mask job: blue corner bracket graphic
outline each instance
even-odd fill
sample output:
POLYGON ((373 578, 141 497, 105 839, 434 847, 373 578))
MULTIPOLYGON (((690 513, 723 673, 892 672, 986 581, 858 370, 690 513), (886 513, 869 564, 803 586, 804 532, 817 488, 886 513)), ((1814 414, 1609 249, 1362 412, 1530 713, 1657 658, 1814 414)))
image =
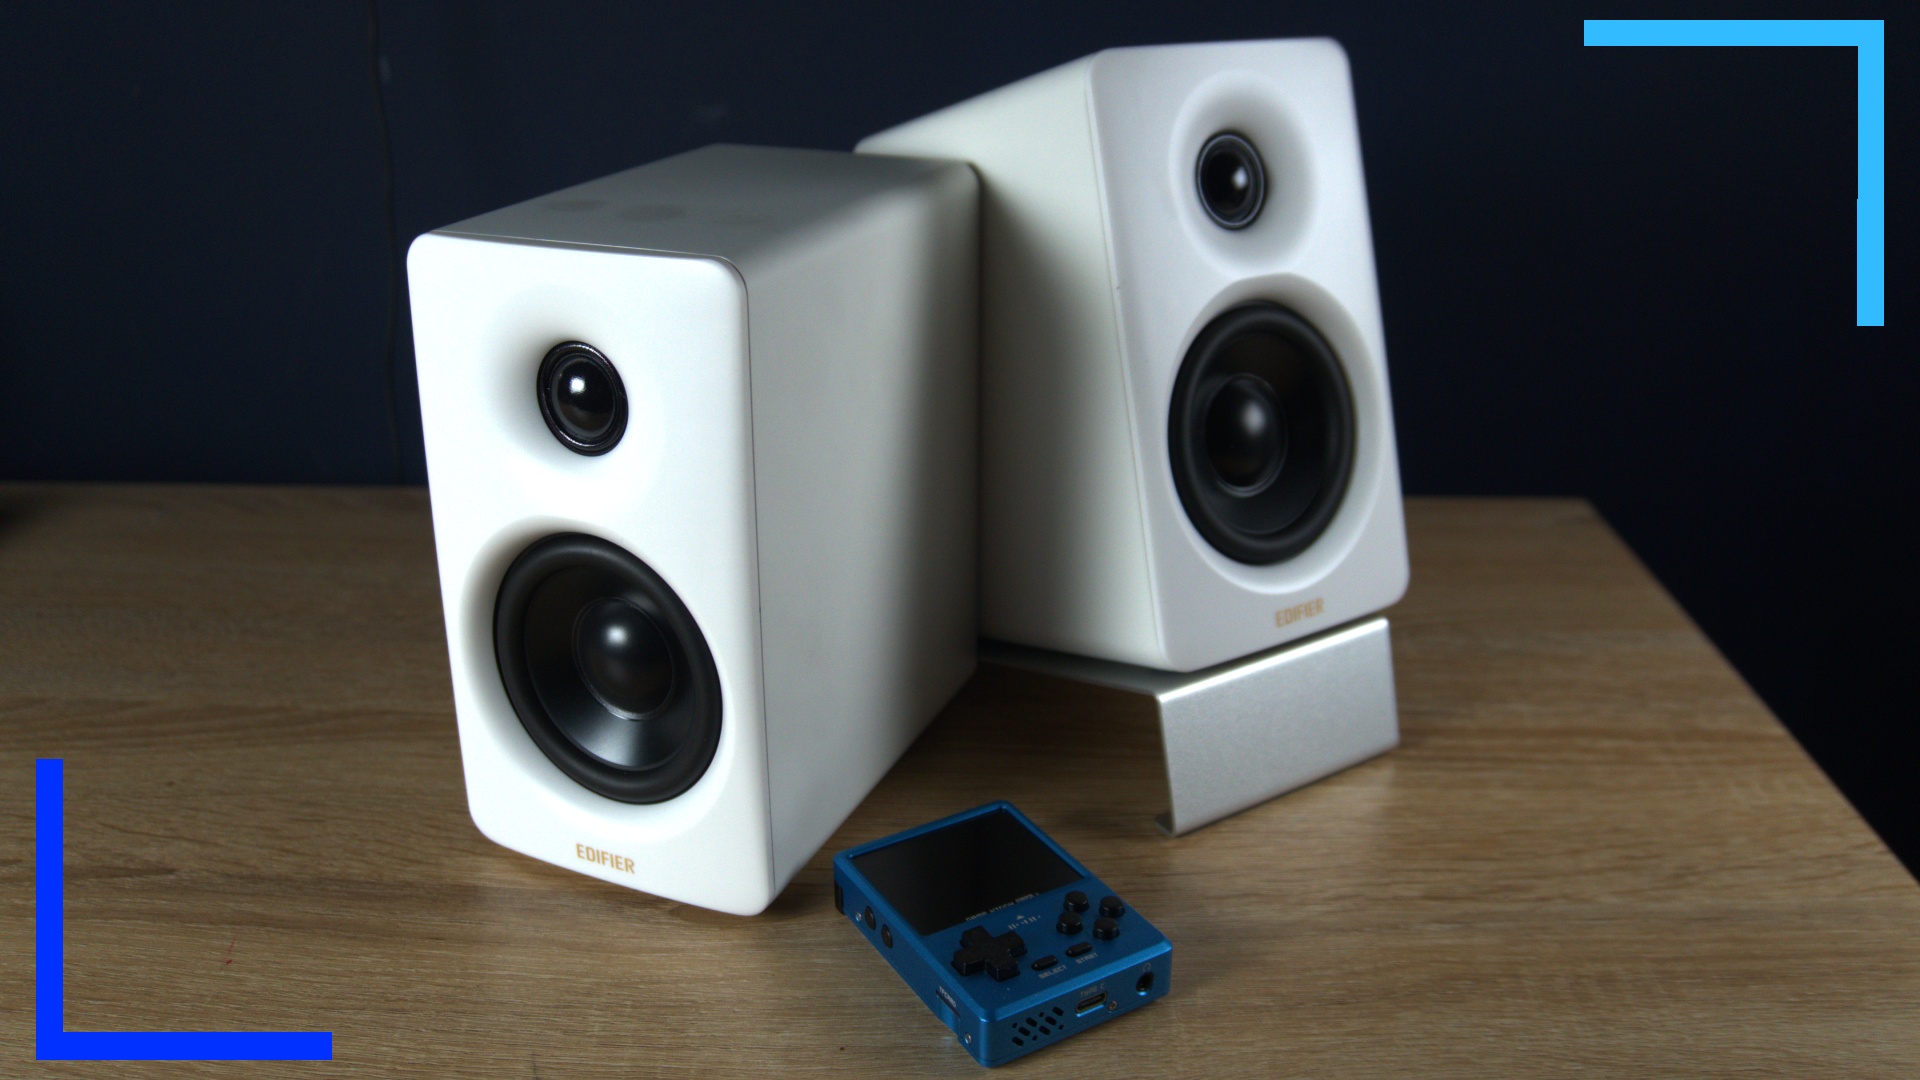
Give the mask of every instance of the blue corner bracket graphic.
POLYGON ((36 771, 36 975, 36 1059, 46 1060, 332 1060, 331 1032, 77 1032, 64 1029, 63 759, 38 759, 36 771))
POLYGON ((1884 20, 1585 20, 1584 46, 1805 46, 1850 47, 1858 49, 1858 186, 1856 206, 1856 326, 1884 326, 1884 211, 1885 201, 1884 124, 1884 20))

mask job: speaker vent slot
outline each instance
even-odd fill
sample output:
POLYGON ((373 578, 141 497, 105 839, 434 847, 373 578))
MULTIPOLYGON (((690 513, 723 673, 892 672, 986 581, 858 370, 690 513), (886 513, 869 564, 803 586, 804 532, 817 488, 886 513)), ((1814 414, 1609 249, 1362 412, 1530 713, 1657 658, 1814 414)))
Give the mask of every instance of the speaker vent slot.
MULTIPOLYGON (((1059 1033, 1061 1021, 1043 1011, 1012 1022, 1012 1027, 1017 1033, 1013 1040, 1018 1044, 1024 1045, 1023 1039, 1038 1042, 1059 1033)), ((1056 1008, 1055 1013, 1061 1012, 1056 1008)))

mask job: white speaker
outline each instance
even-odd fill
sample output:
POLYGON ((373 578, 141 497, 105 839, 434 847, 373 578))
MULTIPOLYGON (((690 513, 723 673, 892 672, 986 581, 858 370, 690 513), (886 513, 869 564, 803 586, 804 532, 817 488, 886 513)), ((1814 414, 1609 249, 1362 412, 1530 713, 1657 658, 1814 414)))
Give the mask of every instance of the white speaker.
POLYGON ((435 230, 411 245, 408 269, 435 535, 468 806, 481 832, 510 850, 659 896, 743 915, 764 910, 973 670, 975 630, 977 181, 963 164, 715 145, 435 230))
POLYGON ((995 639, 1168 671, 1193 672, 1350 622, 1388 606, 1404 594, 1408 572, 1392 415, 1353 96, 1345 52, 1329 39, 1119 48, 1069 63, 863 140, 861 153, 955 158, 974 164, 982 183, 982 633, 995 639))

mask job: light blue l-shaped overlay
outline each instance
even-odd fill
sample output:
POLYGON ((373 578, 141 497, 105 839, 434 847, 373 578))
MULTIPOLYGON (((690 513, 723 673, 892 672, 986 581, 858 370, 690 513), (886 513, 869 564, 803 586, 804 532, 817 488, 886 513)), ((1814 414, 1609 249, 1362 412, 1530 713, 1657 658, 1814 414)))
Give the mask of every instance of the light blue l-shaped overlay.
POLYGON ((1584 44, 1588 46, 1807 46, 1852 47, 1858 49, 1858 185, 1856 205, 1856 325, 1884 327, 1884 221, 1885 177, 1884 148, 1884 20, 1585 20, 1584 44))

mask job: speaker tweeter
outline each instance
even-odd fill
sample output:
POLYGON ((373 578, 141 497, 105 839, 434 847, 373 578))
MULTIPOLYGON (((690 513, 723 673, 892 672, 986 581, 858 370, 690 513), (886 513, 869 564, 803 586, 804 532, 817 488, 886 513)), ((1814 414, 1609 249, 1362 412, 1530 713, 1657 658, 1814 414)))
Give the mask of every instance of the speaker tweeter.
POLYGON ((624 385, 614 364, 599 350, 581 341, 568 341, 554 347, 545 356, 537 373, 536 390, 540 411, 550 431, 565 447, 581 455, 594 456, 606 453, 619 443, 627 425, 628 409, 624 385))
POLYGON ((1201 203, 1210 218, 1222 228, 1236 230, 1251 226, 1265 204, 1267 180, 1263 161, 1251 141, 1237 133, 1223 132, 1213 136, 1204 144, 1196 163, 1196 186, 1201 203))

